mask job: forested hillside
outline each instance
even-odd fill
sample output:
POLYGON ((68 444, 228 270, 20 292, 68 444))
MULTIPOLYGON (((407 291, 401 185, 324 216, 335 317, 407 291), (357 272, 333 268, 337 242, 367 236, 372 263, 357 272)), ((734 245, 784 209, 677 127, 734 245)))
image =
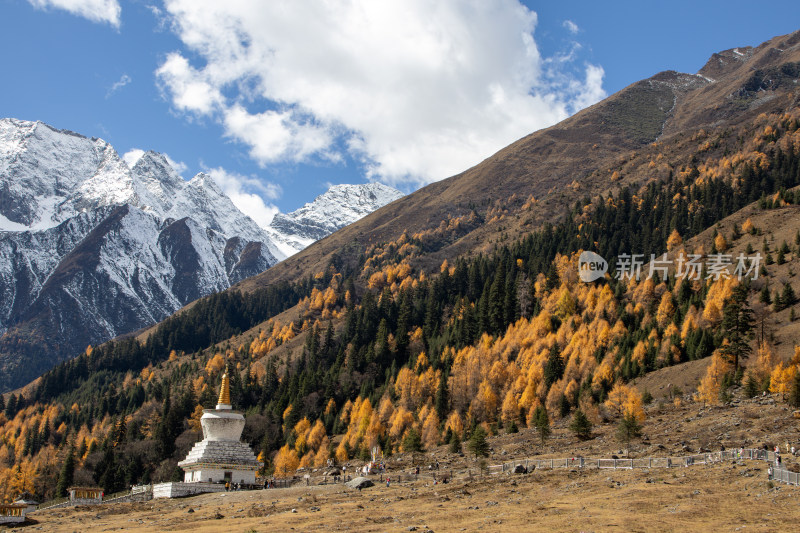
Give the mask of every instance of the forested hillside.
MULTIPOLYGON (((70 483, 101 484, 109 493, 134 483, 179 477, 176 464, 199 436, 199 415, 215 403, 217 382, 226 363, 234 365, 233 404, 248 414, 244 438, 259 450, 267 472, 285 476, 300 466, 324 465, 331 455, 341 460, 365 455, 376 444, 389 453, 464 439, 480 424, 490 431, 533 424, 543 408, 552 422, 579 410, 595 422, 626 415, 643 418, 642 397, 629 380, 660 367, 714 355, 697 396, 704 402, 724 401, 727 386, 744 381, 756 392, 763 389, 791 392, 800 358, 779 362, 767 337, 752 356, 729 349, 735 334, 728 323, 729 314, 756 307, 771 313, 795 313, 794 267, 800 248, 800 235, 781 243, 760 226, 758 214, 787 209, 786 222, 797 224, 794 208, 800 197, 800 112, 762 116, 746 129, 704 133, 690 159, 670 169, 671 177, 577 201, 562 222, 546 225, 518 240, 499 239, 490 252, 453 258, 429 273, 414 265, 464 230, 498 216, 498 206, 477 207, 466 216, 444 220, 436 228, 370 246, 353 261, 334 260, 324 269, 298 283, 281 283, 252 293, 224 292, 204 299, 160 325, 144 342, 131 338, 98 346, 45 374, 22 394, 5 398, 0 417, 0 496, 7 498, 24 489, 49 498, 70 483), (626 253, 661 254, 668 251, 673 259, 688 253, 763 255, 761 267, 740 283, 735 276, 709 276, 704 270, 700 279, 616 279, 614 258, 626 253), (577 252, 589 248, 612 261, 608 276, 591 284, 578 281, 577 252), (704 243, 690 239, 748 206, 756 214, 704 243), (747 372, 735 371, 733 355, 740 355, 747 372)), ((532 198, 519 209, 522 214, 536 205, 532 198)))
POLYGON ((387 454, 420 450, 449 442, 454 450, 479 428, 490 433, 534 426, 541 430, 582 416, 594 424, 624 419, 642 423, 649 397, 632 382, 650 371, 692 360, 711 358, 693 398, 704 403, 727 402, 730 387, 741 383, 751 396, 768 389, 800 404, 800 350, 795 348, 800 232, 800 95, 790 79, 800 47, 800 33, 768 42, 714 71, 717 80, 666 72, 634 85, 551 129, 531 135, 465 173, 413 193, 312 246, 291 259, 224 292, 200 299, 149 331, 90 348, 0 401, 0 499, 8 500, 25 489, 44 499, 59 495, 69 484, 100 485, 109 493, 135 483, 183 478, 177 465, 200 435, 201 409, 213 407, 222 369, 232 367, 231 393, 234 407, 247 413, 243 437, 265 462, 264 475, 286 476, 301 468, 366 456, 377 445, 387 454), (609 260, 608 274, 591 284, 579 280, 578 257, 586 249, 609 260), (702 265, 691 277, 649 268, 650 256, 681 267, 700 258, 702 265), (642 254, 642 277, 620 275, 632 254, 642 254))

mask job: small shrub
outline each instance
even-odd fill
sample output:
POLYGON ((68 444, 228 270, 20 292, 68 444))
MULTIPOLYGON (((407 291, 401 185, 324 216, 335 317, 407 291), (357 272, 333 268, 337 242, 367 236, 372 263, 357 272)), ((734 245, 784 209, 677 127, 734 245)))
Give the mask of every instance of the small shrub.
POLYGON ((649 390, 645 390, 645 391, 642 396, 642 401, 644 405, 648 405, 653 402, 653 397, 649 390))

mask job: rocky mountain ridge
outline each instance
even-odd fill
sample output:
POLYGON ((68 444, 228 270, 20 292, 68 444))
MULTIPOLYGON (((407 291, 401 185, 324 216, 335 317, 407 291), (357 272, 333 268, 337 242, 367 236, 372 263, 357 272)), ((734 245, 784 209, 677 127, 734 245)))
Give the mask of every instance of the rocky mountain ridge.
POLYGON ((288 232, 279 227, 262 228, 239 210, 208 174, 200 173, 186 182, 163 155, 149 150, 130 167, 106 141, 54 128, 43 123, 0 118, 0 335, 0 365, 4 370, 0 390, 18 384, 89 345, 157 323, 190 302, 263 271, 329 233, 401 195, 398 191, 378 184, 339 186, 293 213, 280 216, 288 232))

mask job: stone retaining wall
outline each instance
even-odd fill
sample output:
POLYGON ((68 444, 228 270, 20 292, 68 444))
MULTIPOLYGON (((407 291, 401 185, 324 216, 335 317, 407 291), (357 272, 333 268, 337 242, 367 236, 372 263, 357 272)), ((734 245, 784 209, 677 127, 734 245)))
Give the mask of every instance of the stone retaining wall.
POLYGON ((220 492, 225 492, 225 484, 194 482, 190 483, 182 482, 168 482, 166 483, 154 484, 152 494, 153 498, 175 498, 205 493, 220 492))

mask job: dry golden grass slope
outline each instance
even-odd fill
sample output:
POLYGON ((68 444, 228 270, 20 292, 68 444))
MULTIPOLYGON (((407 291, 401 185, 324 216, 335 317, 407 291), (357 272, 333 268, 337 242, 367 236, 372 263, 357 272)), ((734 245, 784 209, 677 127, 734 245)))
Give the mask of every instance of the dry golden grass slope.
MULTIPOLYGON (((794 531, 800 516, 800 488, 767 482, 765 462, 724 462, 713 465, 644 470, 613 470, 540 469, 528 475, 501 474, 469 480, 459 474, 452 483, 434 485, 428 476, 414 482, 379 484, 361 492, 338 485, 317 485, 260 491, 205 495, 182 499, 41 511, 31 514, 31 523, 18 531, 66 532, 77 531, 191 531, 195 532, 300 531, 577 531, 794 531)), ((683 397, 679 404, 658 400, 649 406, 643 437, 633 443, 629 451, 632 457, 680 455, 707 449, 800 444, 800 429, 791 411, 775 395, 746 400, 736 390, 734 404, 723 407, 704 407, 683 397)), ((532 429, 491 438, 490 465, 524 457, 606 457, 621 453, 612 424, 596 425, 593 439, 578 442, 562 421, 555 425, 553 435, 542 447, 532 429)), ((441 461, 441 469, 478 472, 474 459, 449 453, 442 447, 430 451, 421 461, 441 461)), ((412 457, 402 454, 388 459, 389 475, 410 471, 412 457)))
POLYGON ((498 204, 512 215, 493 223, 485 223, 426 258, 420 266, 429 268, 438 266, 444 258, 490 248, 502 231, 512 238, 545 222, 559 219, 576 199, 608 192, 627 184, 667 178, 646 164, 660 154, 667 165, 686 165, 698 146, 692 134, 702 128, 707 130, 731 128, 751 122, 761 113, 780 113, 798 106, 800 91, 795 84, 787 82, 756 93, 742 93, 757 69, 767 70, 800 60, 800 30, 789 35, 776 37, 754 48, 747 47, 714 54, 697 75, 667 71, 635 83, 602 101, 549 128, 530 134, 462 173, 427 186, 378 210, 365 218, 329 236, 263 273, 240 283, 233 288, 248 291, 279 280, 290 280, 322 270, 334 254, 357 253, 368 245, 396 239, 404 231, 411 233, 435 227, 449 216, 462 216, 475 209, 483 213, 488 206, 498 204), (531 213, 520 216, 519 209, 531 195, 539 201, 531 213), (622 174, 618 182, 610 180, 614 170, 622 174))

